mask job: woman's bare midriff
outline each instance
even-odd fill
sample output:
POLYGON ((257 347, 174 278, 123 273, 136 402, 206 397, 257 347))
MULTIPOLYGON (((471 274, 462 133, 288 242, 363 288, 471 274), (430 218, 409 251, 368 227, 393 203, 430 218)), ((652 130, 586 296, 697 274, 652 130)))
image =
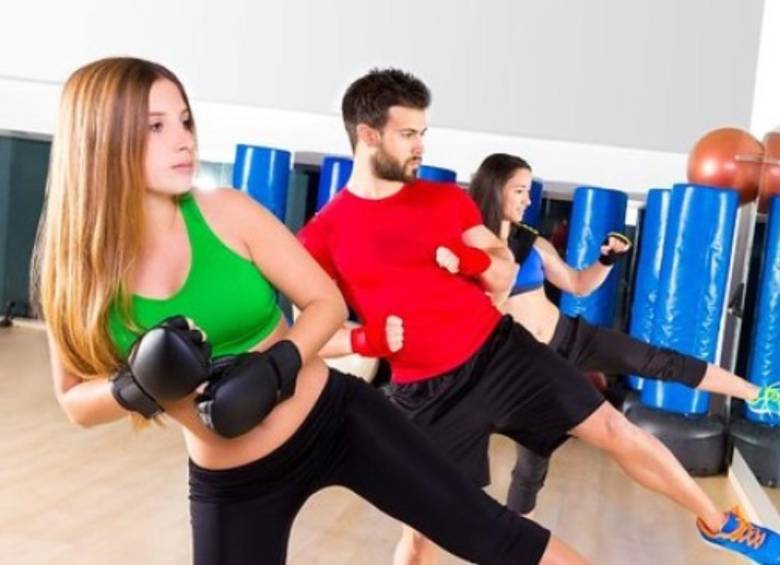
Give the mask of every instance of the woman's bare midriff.
MULTIPOLYGON (((301 425, 321 394, 327 380, 328 368, 320 358, 314 358, 303 367, 298 377, 294 396, 276 406, 270 414, 251 431, 239 437, 231 439, 222 438, 204 426, 199 419, 193 403, 193 396, 166 408, 167 414, 182 425, 188 454, 195 463, 202 467, 210 469, 225 469, 240 466, 256 460, 268 454, 285 443, 301 425)), ((260 351, 265 350, 283 337, 288 328, 283 318, 274 331, 253 349, 260 351)))
POLYGON ((539 341, 546 344, 550 342, 561 314, 558 308, 547 298, 543 288, 540 288, 510 297, 503 305, 502 310, 512 316, 514 320, 524 326, 539 341))

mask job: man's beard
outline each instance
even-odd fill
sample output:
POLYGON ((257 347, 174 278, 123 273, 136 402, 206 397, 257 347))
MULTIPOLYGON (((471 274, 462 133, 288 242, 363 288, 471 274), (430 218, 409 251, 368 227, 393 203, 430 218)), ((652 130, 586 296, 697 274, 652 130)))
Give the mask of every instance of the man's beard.
POLYGON ((380 147, 371 160, 372 168, 375 176, 382 180, 409 183, 416 180, 419 164, 419 159, 413 157, 409 159, 403 164, 391 156, 380 147), (418 166, 413 168, 407 166, 412 162, 417 162, 418 166))

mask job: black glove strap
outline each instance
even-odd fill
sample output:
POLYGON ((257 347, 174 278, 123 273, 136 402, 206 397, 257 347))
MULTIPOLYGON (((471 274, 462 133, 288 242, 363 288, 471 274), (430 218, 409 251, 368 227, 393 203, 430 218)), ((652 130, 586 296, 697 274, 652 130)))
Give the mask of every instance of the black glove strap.
POLYGON ((538 231, 534 228, 525 224, 519 223, 511 226, 508 241, 508 246, 514 255, 515 263, 522 265, 527 258, 530 252, 539 236, 538 231))
POLYGON ((601 254, 598 259, 599 263, 605 266, 613 266, 616 262, 620 256, 611 252, 605 255, 601 254))
POLYGON ((296 345, 291 340, 281 340, 268 349, 266 353, 270 362, 276 371, 278 379, 279 397, 280 402, 289 398, 294 394, 296 386, 297 378, 302 366, 302 361, 300 353, 296 345))
MULTIPOLYGON (((629 251, 617 252, 611 250, 606 254, 600 254, 598 261, 605 266, 613 266, 617 261, 619 259, 629 251)), ((611 237, 621 240, 624 243, 629 246, 631 245, 631 240, 626 236, 618 232, 609 232, 601 245, 608 245, 611 237)))
POLYGON ((111 390, 112 394, 119 404, 125 409, 139 413, 143 416, 148 419, 158 415, 163 412, 162 407, 140 387, 133 377, 130 371, 126 367, 121 369, 109 379, 111 384, 111 390))
POLYGON ((208 380, 210 384, 217 381, 230 369, 231 369, 237 365, 246 357, 253 354, 251 353, 243 353, 241 354, 230 354, 212 358, 210 363, 208 380))

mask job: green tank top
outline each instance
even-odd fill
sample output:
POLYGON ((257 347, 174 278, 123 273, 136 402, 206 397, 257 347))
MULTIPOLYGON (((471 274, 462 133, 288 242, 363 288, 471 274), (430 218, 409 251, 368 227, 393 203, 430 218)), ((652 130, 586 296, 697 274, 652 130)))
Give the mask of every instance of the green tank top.
MULTIPOLYGON (((157 299, 136 295, 131 296, 131 315, 135 323, 143 330, 149 329, 170 316, 182 315, 192 319, 207 335, 214 355, 233 354, 248 351, 273 331, 282 316, 276 302, 276 291, 253 262, 239 255, 228 247, 211 229, 202 215, 193 196, 189 193, 179 201, 191 248, 190 270, 181 288, 168 299, 157 299)), ((109 311, 109 333, 121 357, 125 359, 138 334, 131 331, 123 322, 116 302, 109 311)))

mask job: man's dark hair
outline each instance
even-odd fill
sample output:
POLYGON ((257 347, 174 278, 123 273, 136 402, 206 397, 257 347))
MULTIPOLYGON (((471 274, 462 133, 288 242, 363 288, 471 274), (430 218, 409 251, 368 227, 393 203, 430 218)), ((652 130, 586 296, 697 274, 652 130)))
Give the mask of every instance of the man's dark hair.
POLYGON ((364 123, 376 129, 381 129, 387 123, 389 107, 396 106, 425 110, 431 103, 431 95, 426 85, 412 74, 394 68, 382 69, 375 69, 353 82, 346 91, 342 101, 342 116, 353 150, 357 141, 357 124, 364 123))

